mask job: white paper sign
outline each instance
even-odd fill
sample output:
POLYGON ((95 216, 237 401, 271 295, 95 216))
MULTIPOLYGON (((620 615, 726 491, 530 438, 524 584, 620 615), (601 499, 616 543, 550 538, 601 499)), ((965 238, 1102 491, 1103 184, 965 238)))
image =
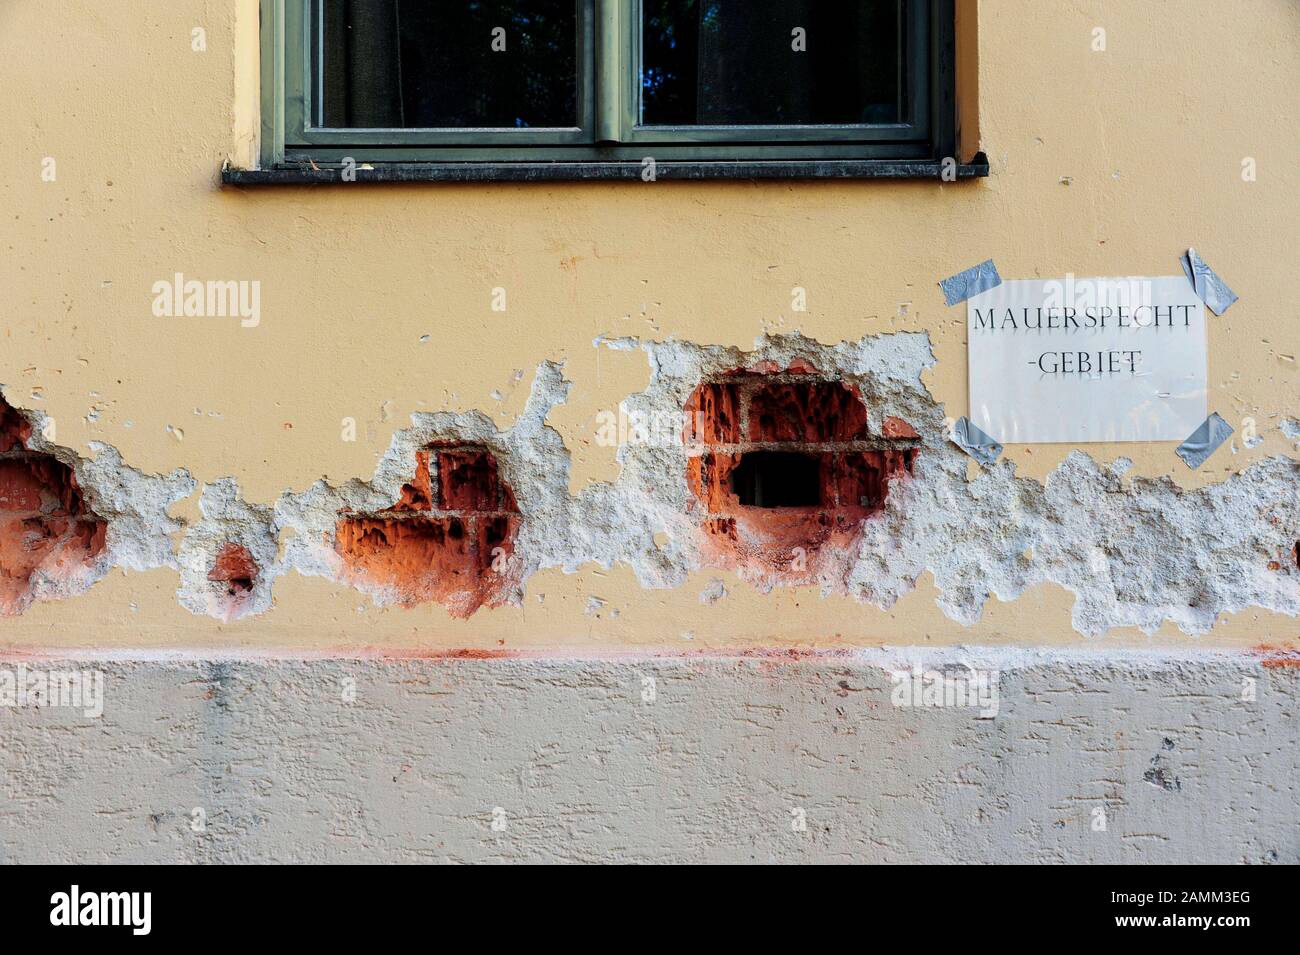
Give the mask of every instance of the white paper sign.
POLYGON ((1204 305, 1185 276, 1079 279, 1070 276, 1060 280, 1007 281, 968 300, 968 344, 971 421, 1001 443, 1133 441, 1183 441, 1206 419, 1206 330, 1204 305))

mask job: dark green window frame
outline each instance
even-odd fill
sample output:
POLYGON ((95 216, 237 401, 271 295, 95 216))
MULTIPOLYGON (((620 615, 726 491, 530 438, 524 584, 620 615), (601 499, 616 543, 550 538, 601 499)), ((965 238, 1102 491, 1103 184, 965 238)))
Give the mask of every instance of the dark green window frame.
MULTIPOLYGON (((905 122, 868 126, 642 126, 637 123, 640 67, 639 0, 578 0, 578 127, 553 129, 328 129, 310 123, 313 110, 310 0, 262 0, 262 169, 228 171, 227 182, 338 180, 346 163, 357 180, 619 178, 640 177, 645 157, 654 157, 660 178, 878 176, 940 177, 956 160, 956 125, 954 83, 954 0, 898 0, 908 10, 904 42, 907 69, 905 122)), ((978 155, 973 164, 956 167, 958 177, 988 174, 978 155)))

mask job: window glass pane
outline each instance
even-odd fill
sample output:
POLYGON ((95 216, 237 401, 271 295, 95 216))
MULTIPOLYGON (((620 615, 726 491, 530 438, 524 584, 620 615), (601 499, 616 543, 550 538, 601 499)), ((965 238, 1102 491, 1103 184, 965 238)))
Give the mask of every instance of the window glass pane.
POLYGON ((350 128, 383 127, 577 127, 577 2, 564 0, 312 0, 315 46, 312 52, 317 125, 350 128))
POLYGON ((903 89, 900 0, 642 0, 641 123, 647 125, 873 124, 901 122, 903 89))

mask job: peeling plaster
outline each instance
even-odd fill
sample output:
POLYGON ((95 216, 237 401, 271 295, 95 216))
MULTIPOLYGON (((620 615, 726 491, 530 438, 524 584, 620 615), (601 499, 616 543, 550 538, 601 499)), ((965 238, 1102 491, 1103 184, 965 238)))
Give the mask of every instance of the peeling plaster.
MULTIPOLYGON (((1002 461, 968 482, 965 456, 947 440, 945 412, 929 395, 919 376, 933 362, 927 334, 887 335, 828 347, 796 335, 760 338, 753 352, 676 342, 639 344, 649 355, 653 377, 645 392, 627 399, 626 407, 648 415, 678 409, 701 378, 735 368, 803 359, 860 387, 873 430, 882 428, 884 417, 898 417, 915 425, 923 442, 912 479, 898 482, 888 495, 884 512, 867 520, 860 550, 833 555, 814 576, 823 593, 841 592, 889 609, 927 571, 934 575, 944 613, 966 626, 976 624, 990 595, 1010 601, 1040 583, 1057 583, 1077 595, 1072 624, 1081 634, 1098 635, 1113 627, 1137 626, 1149 634, 1169 620, 1191 635, 1209 631, 1218 615, 1256 606, 1291 615, 1300 614, 1300 577, 1292 561, 1270 570, 1269 561, 1290 552, 1300 531, 1300 462, 1283 456, 1263 460, 1219 485, 1183 491, 1170 478, 1123 480, 1126 458, 1105 469, 1081 451, 1074 452, 1043 482, 1016 478, 1014 462, 1002 461)), ((578 498, 581 513, 611 536, 603 553, 628 561, 646 586, 674 586, 702 564, 687 532, 681 450, 625 445, 618 450, 623 472, 615 483, 590 489, 578 498), (664 552, 641 543, 659 525, 669 530, 672 542, 664 552), (617 523, 599 520, 603 513, 617 513, 617 523)), ((778 582, 754 573, 741 575, 765 591, 778 582)), ((624 339, 603 344, 627 350, 638 343, 624 339)), ((594 548, 584 555, 602 561, 594 548)))
MULTIPOLYGON (((1152 633, 1168 620, 1193 636, 1209 632, 1219 614, 1258 607, 1294 616, 1300 613, 1300 571, 1293 556, 1300 531, 1300 461, 1280 456, 1266 459, 1216 485, 1185 491, 1168 478, 1126 480, 1127 458, 1103 466, 1081 451, 1072 452, 1043 482, 1017 478, 1015 462, 1004 459, 968 480, 966 456, 949 440, 950 421, 920 379, 934 361, 928 333, 894 333, 827 346, 797 334, 759 337, 752 351, 678 341, 595 340, 595 347, 645 352, 652 372, 647 389, 624 400, 626 413, 679 422, 689 395, 702 381, 734 371, 806 367, 857 388, 867 407, 869 429, 877 435, 908 422, 920 436, 913 475, 893 482, 881 511, 863 521, 859 547, 825 548, 798 577, 761 567, 739 567, 737 575, 763 593, 790 583, 809 584, 887 609, 930 572, 944 613, 967 627, 977 623, 990 596, 1007 601, 1042 583, 1054 583, 1074 592, 1073 627, 1090 637, 1126 625, 1152 633)), ((41 416, 33 413, 31 445, 72 466, 94 510, 108 521, 108 547, 92 568, 57 587, 42 584, 41 597, 78 594, 114 566, 138 570, 175 566, 182 572, 178 598, 187 609, 227 620, 270 609, 273 579, 290 570, 352 584, 382 606, 403 601, 394 588, 351 576, 334 543, 339 514, 375 512, 394 505, 413 476, 417 450, 449 440, 490 450, 522 513, 519 532, 489 604, 521 604, 526 580, 538 570, 625 563, 645 588, 680 587, 691 573, 716 566, 685 480, 688 451, 675 427, 672 440, 622 444, 616 449, 620 477, 569 494, 570 452, 546 418, 570 393, 558 362, 539 364, 526 406, 513 426, 502 430, 480 411, 413 414, 411 427, 396 432, 372 479, 332 486, 322 480, 301 492, 286 491, 272 507, 244 502, 232 477, 206 484, 199 504, 203 519, 188 529, 174 557, 170 537, 182 527, 166 510, 195 489, 186 471, 150 477, 124 465, 114 448, 96 443, 89 461, 42 439, 41 416), (260 571, 236 606, 208 576, 223 545, 245 547, 260 571)), ((726 593, 710 586, 700 599, 710 603, 726 593)), ((1297 430, 1291 418, 1280 425, 1289 437, 1297 430)))
MULTIPOLYGON (((53 430, 45 413, 14 408, 13 412, 31 428, 21 445, 28 450, 47 455, 70 468, 89 511, 106 523, 105 546, 87 560, 73 567, 37 567, 30 580, 30 594, 14 610, 20 613, 32 600, 50 600, 78 596, 116 567, 136 571, 176 566, 171 535, 182 530, 183 524, 169 515, 169 507, 193 493, 195 485, 187 472, 180 468, 167 475, 147 475, 125 464, 115 448, 98 442, 89 443, 94 456, 86 459, 46 438, 53 430)), ((0 393, 0 405, 8 406, 0 393)))
MULTIPOLYGON (((1136 626, 1150 633, 1169 620, 1191 635, 1208 632, 1219 614, 1256 606, 1293 615, 1300 613, 1300 577, 1289 563, 1270 571, 1269 557, 1292 549, 1300 519, 1300 463, 1285 457, 1270 458, 1219 485, 1186 492, 1167 478, 1124 481, 1127 458, 1105 468, 1076 451, 1044 483, 1015 477, 1015 463, 1005 460, 968 482, 965 456, 947 440, 947 420, 922 383, 920 373, 934 362, 926 333, 901 333, 826 346, 798 335, 761 337, 752 351, 674 341, 596 340, 597 347, 646 352, 653 373, 647 389, 623 402, 628 413, 677 419, 690 393, 703 379, 738 368, 806 363, 858 387, 867 403, 870 427, 880 433, 890 417, 916 426, 923 448, 912 479, 897 483, 882 513, 866 521, 859 550, 827 553, 808 578, 826 594, 839 592, 888 609, 928 571, 936 578, 942 611, 965 626, 975 625, 990 595, 1008 601, 1040 583, 1058 583, 1077 595, 1072 624, 1083 634, 1098 635, 1112 627, 1136 626)), ((542 568, 627 563, 646 588, 676 587, 708 564, 684 479, 686 451, 681 444, 623 444, 617 450, 620 478, 568 495, 569 458, 558 433, 544 424, 547 413, 568 395, 559 364, 540 365, 527 407, 514 427, 501 432, 480 412, 412 415, 413 426, 396 434, 371 483, 355 481, 336 489, 320 482, 302 494, 286 494, 276 506, 276 520, 295 534, 286 547, 286 567, 339 580, 344 570, 330 542, 339 509, 365 510, 392 505, 411 474, 415 451, 432 441, 452 439, 481 443, 493 451, 524 512, 508 602, 519 603, 527 576, 542 568)), ((765 592, 784 581, 753 570, 740 576, 765 592)), ((379 591, 377 603, 391 602, 393 595, 379 591)))
POLYGON ((184 523, 167 513, 173 505, 191 496, 196 488, 196 483, 185 469, 177 469, 166 475, 148 475, 124 463, 118 450, 102 442, 91 442, 89 446, 95 456, 90 459, 81 459, 66 451, 95 511, 109 521, 107 554, 109 565, 136 571, 177 567, 171 536, 184 529, 184 523))
POLYGON ((181 542, 178 558, 181 579, 177 597, 182 605, 193 613, 206 614, 227 621, 269 610, 272 604, 271 582, 281 572, 278 566, 278 535, 271 508, 247 503, 241 499, 237 482, 230 477, 205 485, 199 503, 202 520, 191 527, 181 542), (224 547, 231 544, 244 548, 257 566, 258 572, 247 594, 233 595, 210 575, 224 547))
POLYGON ((569 388, 558 364, 546 362, 539 366, 527 405, 511 429, 499 430, 489 417, 479 411, 412 414, 412 426, 396 432, 371 481, 352 480, 336 488, 321 480, 302 493, 286 492, 274 507, 274 523, 292 535, 285 542, 283 566, 307 575, 349 581, 382 605, 401 603, 404 596, 392 588, 350 578, 343 560, 334 546, 335 529, 341 512, 374 512, 391 506, 400 499, 403 485, 412 480, 417 452, 433 443, 450 441, 483 446, 495 456, 502 480, 511 487, 523 515, 513 553, 499 571, 503 576, 494 602, 519 605, 523 598, 523 581, 537 569, 557 563, 549 559, 557 533, 562 537, 572 517, 572 500, 568 494, 569 455, 558 432, 544 424, 547 413, 566 398, 569 388))

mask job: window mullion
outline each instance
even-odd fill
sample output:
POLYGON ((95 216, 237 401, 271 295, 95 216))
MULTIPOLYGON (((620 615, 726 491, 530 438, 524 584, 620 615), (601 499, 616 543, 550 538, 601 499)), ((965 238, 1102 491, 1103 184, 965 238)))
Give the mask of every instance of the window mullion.
POLYGON ((627 34, 632 25, 630 0, 596 0, 595 125, 595 140, 599 143, 613 143, 623 141, 626 133, 626 100, 629 90, 627 73, 631 68, 628 58, 630 47, 627 34))

